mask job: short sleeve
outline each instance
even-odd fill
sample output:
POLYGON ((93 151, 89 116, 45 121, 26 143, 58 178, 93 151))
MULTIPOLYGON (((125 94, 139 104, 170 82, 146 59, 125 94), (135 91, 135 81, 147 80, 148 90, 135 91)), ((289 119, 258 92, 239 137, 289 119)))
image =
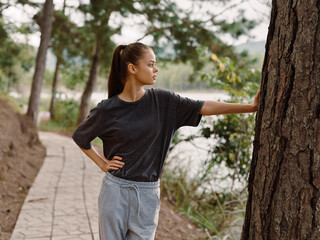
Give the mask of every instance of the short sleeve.
POLYGON ((94 139, 98 136, 102 128, 103 114, 103 112, 101 108, 101 101, 95 108, 91 109, 89 114, 86 119, 81 122, 74 132, 72 136, 72 137, 76 144, 82 148, 87 150, 91 148, 92 147, 91 142, 94 139))
POLYGON ((185 97, 180 96, 172 91, 166 89, 156 88, 157 93, 165 99, 164 101, 167 105, 165 110, 169 118, 169 124, 173 126, 174 129, 177 129, 183 126, 197 126, 200 122, 202 115, 199 113, 205 101, 199 100, 195 100, 185 97))
POLYGON ((177 129, 183 126, 198 126, 202 116, 200 113, 200 111, 204 103, 204 101, 200 100, 195 100, 185 97, 180 96, 179 94, 173 93, 176 104, 176 129, 177 129))

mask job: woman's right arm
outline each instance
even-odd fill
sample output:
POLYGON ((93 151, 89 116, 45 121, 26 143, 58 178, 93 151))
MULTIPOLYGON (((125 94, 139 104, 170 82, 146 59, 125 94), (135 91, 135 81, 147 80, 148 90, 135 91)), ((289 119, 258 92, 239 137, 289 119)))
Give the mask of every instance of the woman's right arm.
POLYGON ((118 156, 114 156, 111 161, 101 156, 96 150, 93 146, 89 149, 84 149, 80 147, 79 148, 92 160, 97 164, 102 171, 107 172, 110 170, 118 170, 118 169, 123 167, 124 163, 120 161, 122 160, 122 158, 118 156))
POLYGON ((94 139, 103 131, 103 127, 106 120, 106 115, 103 109, 103 101, 101 101, 95 108, 91 109, 89 114, 85 120, 81 122, 73 134, 72 137, 74 141, 83 152, 92 160, 97 164, 102 171, 107 172, 110 170, 117 170, 123 167, 124 163, 122 162, 122 158, 118 156, 114 156, 111 160, 106 159, 103 154, 101 156, 92 145, 91 142, 94 139))

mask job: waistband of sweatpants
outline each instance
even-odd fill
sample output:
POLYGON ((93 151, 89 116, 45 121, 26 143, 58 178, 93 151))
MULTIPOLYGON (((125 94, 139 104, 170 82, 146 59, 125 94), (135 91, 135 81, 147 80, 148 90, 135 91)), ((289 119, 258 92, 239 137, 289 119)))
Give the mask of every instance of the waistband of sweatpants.
POLYGON ((153 182, 146 182, 134 181, 121 178, 115 176, 108 172, 107 171, 104 178, 111 182, 115 184, 122 185, 135 185, 139 187, 140 188, 145 188, 154 189, 159 188, 160 184, 160 179, 157 180, 159 181, 153 182))

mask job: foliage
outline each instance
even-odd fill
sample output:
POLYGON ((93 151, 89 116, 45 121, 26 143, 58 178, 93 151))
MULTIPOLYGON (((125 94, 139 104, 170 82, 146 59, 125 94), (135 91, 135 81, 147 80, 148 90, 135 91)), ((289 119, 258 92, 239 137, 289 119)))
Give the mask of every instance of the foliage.
MULTIPOLYGON (((214 139, 218 142, 212 146, 208 152, 208 157, 204 163, 206 167, 200 179, 204 180, 211 177, 211 171, 214 166, 219 166, 222 164, 230 170, 226 178, 232 178, 233 181, 238 180, 243 182, 247 178, 252 149, 252 142, 254 134, 254 118, 253 114, 229 114, 214 118, 204 119, 201 123, 201 129, 199 134, 191 137, 191 139, 201 137, 208 139, 214 139)), ((229 102, 240 103, 244 103, 248 101, 253 101, 252 99, 259 87, 260 75, 259 71, 246 67, 246 63, 253 63, 254 61, 249 60, 243 55, 242 60, 236 63, 227 57, 219 57, 204 47, 199 47, 198 52, 204 62, 214 62, 214 68, 212 73, 199 73, 200 78, 205 82, 209 82, 212 87, 223 90, 229 94, 230 98, 229 102)), ((190 135, 185 139, 181 139, 178 143, 184 141, 190 141, 190 135)))
POLYGON ((84 65, 85 66, 69 65, 69 64, 63 67, 61 72, 62 74, 61 78, 61 82, 69 89, 74 90, 78 84, 84 84, 86 81, 88 77, 88 67, 84 65))
POLYGON ((44 77, 44 84, 47 88, 48 87, 52 84, 52 80, 54 75, 54 72, 50 70, 46 69, 45 68, 44 77))
POLYGON ((110 23, 110 18, 111 14, 116 12, 123 11, 128 12, 131 10, 125 7, 128 4, 122 4, 117 1, 108 1, 104 0, 92 1, 92 0, 87 4, 79 4, 79 10, 85 15, 85 22, 84 26, 80 28, 82 33, 83 38, 82 42, 86 42, 90 43, 88 48, 85 43, 81 45, 80 49, 83 53, 82 54, 92 57, 92 52, 97 50, 102 72, 106 73, 110 69, 106 66, 110 66, 111 61, 112 57, 112 52, 115 47, 115 43, 112 41, 111 37, 116 34, 120 34, 121 26, 116 27, 112 27, 110 23))
POLYGON ((40 124, 40 129, 49 130, 72 130, 76 124, 76 121, 79 108, 79 105, 76 100, 68 99, 66 100, 60 100, 56 103, 54 111, 55 116, 55 120, 42 121, 40 124))
POLYGON ((230 170, 224 178, 232 178, 233 182, 237 180, 241 182, 245 182, 248 175, 252 150, 252 144, 254 133, 254 116, 250 114, 229 114, 214 120, 211 126, 206 125, 205 120, 202 124, 201 134, 203 137, 217 140, 215 145, 211 147, 210 151, 208 153, 208 157, 205 161, 206 169, 202 175, 202 179, 211 178, 211 169, 215 166, 220 166, 222 165, 226 167, 230 170))
POLYGON ((146 1, 140 1, 136 8, 138 13, 143 13, 148 21, 140 24, 147 30, 145 36, 153 36, 153 41, 152 46, 159 58, 166 59, 177 62, 191 62, 194 69, 198 70, 203 67, 203 61, 198 57, 197 48, 200 45, 208 45, 211 50, 230 57, 235 60, 237 56, 234 52, 233 48, 223 42, 221 36, 227 32, 232 38, 236 39, 245 34, 256 26, 256 22, 245 18, 243 10, 239 10, 237 15, 233 20, 229 21, 220 18, 221 12, 217 13, 216 7, 218 6, 226 12, 238 5, 235 5, 226 7, 225 1, 213 1, 208 0, 192 2, 192 10, 183 9, 177 5, 174 1, 146 1), (211 5, 210 11, 205 10, 211 5))
POLYGON ((54 53, 57 58, 57 62, 66 68, 74 67, 72 70, 77 71, 77 67, 82 67, 89 64, 89 62, 94 43, 94 39, 93 35, 89 29, 85 27, 76 25, 78 24, 72 22, 69 16, 65 14, 64 10, 60 11, 56 10, 58 11, 54 11, 54 18, 51 39, 51 47, 54 53))
POLYGON ((0 18, 0 40, 1 44, 0 49, 0 84, 0 91, 5 92, 9 92, 10 86, 11 88, 12 82, 17 82, 17 78, 14 69, 13 71, 13 67, 21 50, 21 47, 10 39, 8 32, 12 26, 6 26, 4 23, 2 18, 0 18))
POLYGON ((58 101, 56 105, 54 110, 56 119, 56 121, 61 122, 63 126, 70 127, 74 126, 76 121, 76 117, 78 113, 78 110, 79 106, 77 102, 78 101, 73 100, 69 99, 71 100, 63 100, 58 101))
POLYGON ((9 92, 14 85, 19 83, 25 74, 30 71, 33 64, 34 56, 34 49, 26 44, 18 43, 12 39, 11 35, 17 33, 26 34, 30 33, 29 24, 21 24, 21 26, 17 26, 9 21, 5 21, 3 18, 2 13, 3 10, 10 7, 10 2, 4 3, 0 3, 0 43, 1 41, 0 50, 0 92, 9 92))
MULTIPOLYGON (((236 39, 246 34, 256 26, 256 21, 245 19, 243 10, 239 10, 237 15, 233 20, 229 21, 220 18, 221 12, 217 13, 213 8, 209 11, 205 11, 201 18, 195 18, 197 14, 195 10, 188 10, 180 8, 174 1, 158 0, 152 1, 148 0, 134 1, 113 1, 101 0, 97 1, 91 1, 87 4, 80 4, 79 9, 86 17, 85 26, 86 32, 93 35, 91 42, 95 42, 96 46, 100 49, 100 58, 104 60, 102 66, 109 66, 111 53, 114 48, 114 44, 111 39, 112 36, 121 32, 122 20, 118 21, 121 24, 110 24, 110 20, 112 16, 116 15, 123 18, 132 19, 136 15, 142 20, 135 23, 135 25, 140 25, 142 30, 145 31, 145 35, 137 40, 141 40, 147 36, 152 37, 153 41, 151 45, 159 59, 168 60, 178 62, 185 62, 189 61, 194 69, 199 69, 203 67, 203 62, 198 58, 197 51, 197 46, 202 45, 206 45, 220 54, 227 55, 234 59, 237 57, 232 47, 227 45, 220 39, 220 35, 228 33, 232 38, 236 39)), ((195 9, 203 9, 204 5, 212 5, 212 1, 206 0, 206 1, 193 3, 195 9)), ((213 4, 227 11, 235 7, 237 5, 228 6, 222 1, 218 1, 213 4)))
POLYGON ((63 11, 54 11, 54 20, 52 25, 51 46, 56 57, 60 64, 62 64, 71 57, 79 55, 79 49, 81 45, 81 35, 79 32, 76 24, 70 21, 69 17, 65 15, 63 11))
MULTIPOLYGON (((209 125, 204 122, 201 131, 201 135, 206 138, 213 138, 217 140, 217 144, 213 146, 209 153, 209 157, 205 163, 207 166, 206 172, 202 177, 206 177, 214 165, 220 165, 223 161, 227 167, 233 171, 228 176, 234 179, 236 178, 241 181, 247 178, 252 149, 252 144, 254 133, 254 118, 253 114, 230 114, 223 115, 213 120, 213 124, 209 125)), ((237 63, 226 57, 219 57, 214 53, 210 53, 204 48, 199 48, 199 54, 206 59, 210 58, 215 64, 215 72, 212 74, 200 74, 202 80, 210 82, 211 86, 224 90, 230 95, 230 102, 241 103, 252 101, 259 87, 261 73, 259 71, 246 67, 245 63, 252 63, 255 61, 249 61, 244 56, 242 61, 237 63)))
MULTIPOLYGON (((202 169, 191 180, 187 169, 175 168, 171 169, 167 166, 162 176, 162 192, 180 209, 202 228, 207 229, 207 234, 211 236, 210 239, 220 239, 224 238, 237 239, 240 235, 242 222, 244 217, 244 213, 246 193, 230 186, 232 191, 221 192, 217 193, 213 188, 214 181, 217 169, 227 168, 227 176, 222 176, 222 180, 231 179, 233 183, 237 180, 243 183, 242 186, 246 186, 246 182, 252 150, 252 143, 254 132, 254 114, 228 114, 215 117, 203 118, 200 133, 185 137, 178 132, 175 136, 173 144, 170 149, 171 150, 178 144, 185 141, 190 142, 197 138, 206 138, 210 147, 202 169), (211 142, 215 142, 214 146, 211 142)), ((258 89, 260 77, 260 72, 249 68, 249 65, 255 63, 244 54, 239 62, 235 62, 227 57, 219 57, 214 53, 204 47, 199 47, 198 52, 205 63, 214 63, 212 73, 198 73, 202 81, 209 82, 211 86, 223 90, 229 94, 230 102, 242 102, 253 101, 253 97, 258 89)))
POLYGON ((210 54, 209 50, 204 47, 199 46, 198 49, 198 54, 202 57, 204 61, 212 61, 215 65, 215 69, 211 74, 201 73, 200 74, 201 79, 209 82, 212 87, 220 89, 225 91, 231 96, 232 100, 237 102, 240 101, 245 100, 254 96, 259 87, 259 82, 261 74, 260 72, 252 68, 247 67, 251 64, 255 63, 255 60, 251 60, 247 58, 247 54, 242 55, 242 59, 236 62, 232 60, 228 57, 219 57, 214 53, 210 54))

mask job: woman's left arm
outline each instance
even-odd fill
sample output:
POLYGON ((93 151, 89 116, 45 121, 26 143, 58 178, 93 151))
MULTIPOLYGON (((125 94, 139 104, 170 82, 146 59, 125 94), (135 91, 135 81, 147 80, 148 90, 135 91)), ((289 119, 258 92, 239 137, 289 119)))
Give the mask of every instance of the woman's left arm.
POLYGON ((258 110, 258 106, 259 100, 260 91, 259 89, 255 97, 254 102, 253 104, 245 104, 229 103, 214 101, 205 101, 204 104, 201 109, 200 112, 201 115, 216 115, 221 114, 242 113, 247 113, 254 112, 258 110))

